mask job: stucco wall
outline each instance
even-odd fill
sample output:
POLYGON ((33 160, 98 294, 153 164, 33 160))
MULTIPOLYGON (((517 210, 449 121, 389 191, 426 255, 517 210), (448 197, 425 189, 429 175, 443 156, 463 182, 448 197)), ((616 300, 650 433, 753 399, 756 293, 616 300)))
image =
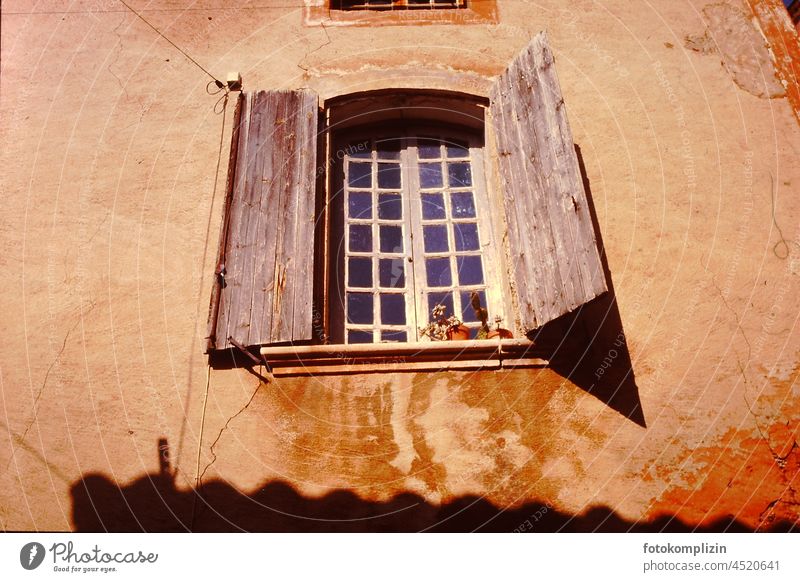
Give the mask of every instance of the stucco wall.
MULTIPOLYGON (((539 29, 548 31, 575 141, 580 147, 634 374, 621 388, 617 355, 608 374, 597 371, 616 345, 614 335, 598 343, 580 378, 566 364, 547 370, 283 379, 265 384, 243 369, 210 370, 206 410, 207 361, 202 352, 221 212, 231 119, 214 112, 218 97, 206 94, 207 76, 120 4, 112 1, 3 3, 0 111, 2 118, 2 293, 0 499, 0 527, 15 530, 77 528, 90 521, 80 479, 97 473, 123 487, 159 470, 158 439, 167 438, 176 478, 169 491, 177 496, 194 485, 198 471, 252 496, 279 480, 307 499, 350 491, 365 502, 385 502, 407 492, 433 509, 475 495, 495 507, 542 507, 569 517, 603 505, 627 523, 673 514, 691 526, 732 516, 750 529, 798 519, 800 331, 796 298, 800 289, 800 131, 795 113, 773 70, 767 41, 745 2, 679 2, 654 5, 586 1, 569 3, 498 0, 498 24, 364 27, 306 25, 306 7, 300 0, 225 7, 226 1, 135 3, 145 17, 217 77, 238 69, 248 89, 309 87, 326 97, 385 87, 430 87, 486 94, 492 80, 539 29), (619 412, 639 400, 644 417, 619 412)), ((579 324, 590 332, 603 318, 608 300, 579 324)), ((167 511, 157 502, 142 512, 157 516, 167 511)), ((191 503, 175 509, 188 523, 191 503)))

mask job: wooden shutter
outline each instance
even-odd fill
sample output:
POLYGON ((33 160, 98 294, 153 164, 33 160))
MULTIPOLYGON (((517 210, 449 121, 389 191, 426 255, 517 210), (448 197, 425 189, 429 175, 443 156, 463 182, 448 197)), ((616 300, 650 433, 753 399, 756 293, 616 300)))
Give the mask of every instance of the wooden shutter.
POLYGON ((226 349, 237 343, 247 347, 280 342, 300 342, 312 339, 313 270, 318 100, 316 94, 308 91, 261 91, 244 94, 239 105, 238 124, 234 129, 235 160, 221 238, 219 272, 224 268, 224 274, 218 277, 218 309, 209 340, 209 349, 226 349))
POLYGON ((546 34, 542 32, 517 56, 492 88, 490 110, 497 142, 498 162, 503 185, 509 247, 511 255, 512 286, 515 292, 520 322, 525 332, 535 329, 602 294, 607 288, 571 132, 568 124, 563 100, 546 34))

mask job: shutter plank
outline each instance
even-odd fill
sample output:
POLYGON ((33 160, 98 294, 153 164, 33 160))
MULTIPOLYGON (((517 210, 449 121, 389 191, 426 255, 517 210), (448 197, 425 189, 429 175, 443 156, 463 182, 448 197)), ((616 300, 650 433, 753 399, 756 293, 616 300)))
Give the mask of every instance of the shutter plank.
POLYGON ((225 282, 221 295, 221 305, 224 310, 223 325, 217 336, 217 347, 222 350, 231 346, 227 338, 233 335, 236 324, 242 282, 243 254, 239 249, 242 233, 246 232, 247 216, 242 200, 247 180, 246 173, 251 154, 250 147, 250 130, 252 103, 252 95, 246 94, 243 104, 240 127, 240 139, 237 156, 237 165, 234 191, 231 207, 229 234, 227 242, 225 267, 226 271, 225 282))
POLYGON ((273 250, 276 243, 277 231, 275 218, 278 204, 276 188, 281 175, 279 166, 281 154, 275 144, 276 120, 286 112, 281 110, 280 100, 272 98, 265 92, 259 92, 257 99, 261 109, 258 173, 255 177, 260 194, 257 207, 252 208, 253 214, 258 216, 258 225, 254 251, 253 290, 251 298, 250 325, 247 345, 257 345, 263 337, 269 337, 272 313, 265 305, 271 305, 274 288, 274 259, 273 250))
POLYGON ((540 33, 514 60, 492 88, 490 109, 498 146, 498 165, 503 182, 509 246, 512 257, 512 286, 515 290, 520 324, 525 331, 533 330, 595 298, 607 289, 579 167, 551 52, 544 32, 540 33))
POLYGON ((313 338, 313 304, 312 283, 314 279, 314 239, 315 233, 316 199, 315 193, 316 185, 318 102, 316 95, 309 92, 300 93, 299 119, 297 141, 298 159, 296 177, 298 191, 311 193, 311 195, 297 197, 296 220, 293 245, 294 253, 296 258, 294 284, 292 296, 292 319, 291 338, 313 338))

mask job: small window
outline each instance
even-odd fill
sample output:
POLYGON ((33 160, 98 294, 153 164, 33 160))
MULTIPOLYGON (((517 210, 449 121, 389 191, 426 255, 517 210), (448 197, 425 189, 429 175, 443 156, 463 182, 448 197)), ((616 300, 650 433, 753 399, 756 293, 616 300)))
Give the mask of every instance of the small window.
POLYGON ((319 26, 329 22, 339 22, 355 26, 379 26, 383 25, 450 24, 464 25, 473 24, 495 24, 499 21, 496 0, 329 0, 324 2, 320 0, 306 0, 304 23, 308 26, 319 26))
POLYGON ((483 150, 481 137, 458 131, 432 131, 422 128, 404 134, 363 134, 346 142, 337 173, 337 194, 333 201, 332 256, 335 260, 331 287, 340 299, 332 305, 332 334, 346 344, 420 341, 420 329, 427 325, 436 306, 443 306, 445 317, 454 316, 469 329, 470 337, 476 337, 480 324, 470 300, 476 295, 492 315, 502 313, 499 275, 494 270, 500 258, 493 243, 486 186, 483 171, 483 150))
POLYGON ((333 0, 332 7, 341 10, 393 10, 416 9, 446 9, 465 8, 468 0, 333 0))

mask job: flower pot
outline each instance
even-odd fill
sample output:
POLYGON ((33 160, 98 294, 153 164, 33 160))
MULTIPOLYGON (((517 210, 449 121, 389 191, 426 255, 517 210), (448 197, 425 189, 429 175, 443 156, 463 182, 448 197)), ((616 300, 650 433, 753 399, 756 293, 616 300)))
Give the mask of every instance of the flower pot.
POLYGON ((512 332, 506 329, 501 328, 488 332, 488 339, 498 338, 503 339, 509 339, 513 338, 512 332))
POLYGON ((469 328, 463 325, 455 326, 448 328, 447 332, 447 336, 448 340, 454 341, 463 340, 468 340, 470 335, 469 328))

